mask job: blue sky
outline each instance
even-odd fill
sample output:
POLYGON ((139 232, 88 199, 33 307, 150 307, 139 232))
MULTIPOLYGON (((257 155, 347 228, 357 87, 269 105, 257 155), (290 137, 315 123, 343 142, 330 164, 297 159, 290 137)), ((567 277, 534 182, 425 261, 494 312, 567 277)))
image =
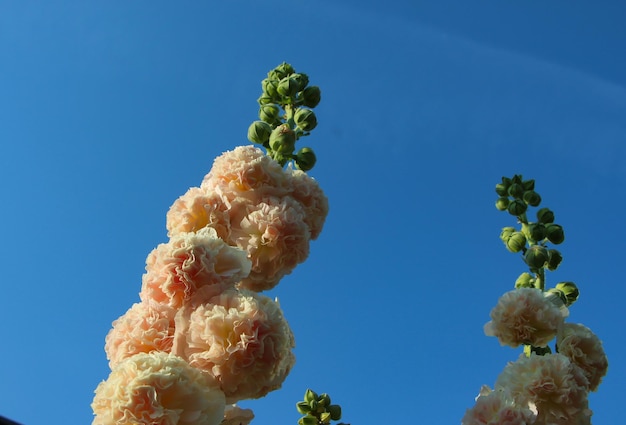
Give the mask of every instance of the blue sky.
POLYGON ((291 1, 167 2, 163 1, 33 1, 0 4, 0 174, 4 228, 1 249, 4 336, 0 356, 0 414, 28 425, 90 424, 93 389, 110 373, 102 345, 112 322, 137 301, 147 253, 166 240, 165 213, 176 198, 200 182, 217 154, 247 142, 246 127, 256 118, 260 81, 271 68, 286 60, 323 89, 322 103, 316 108, 319 124, 308 142, 316 151, 319 163, 311 173, 328 194, 331 209, 323 234, 311 245, 311 256, 268 295, 278 296, 296 337, 297 364, 281 389, 260 400, 241 404, 255 410, 257 424, 296 424, 295 404, 307 388, 329 393, 344 409, 344 422, 356 424, 458 423, 483 384, 492 385, 504 365, 520 353, 482 334, 491 308, 524 269, 521 259, 505 250, 497 235, 514 220, 494 209, 494 186, 503 175, 522 174, 537 180, 537 189, 566 231, 561 268, 548 276, 548 286, 562 280, 577 281, 582 295, 571 310, 570 321, 588 325, 603 339, 610 363, 608 376, 590 399, 596 425, 609 424, 622 417, 623 382, 626 378, 623 305, 625 264, 623 254, 626 166, 626 7, 622 2, 556 1, 545 3, 481 1, 291 1))

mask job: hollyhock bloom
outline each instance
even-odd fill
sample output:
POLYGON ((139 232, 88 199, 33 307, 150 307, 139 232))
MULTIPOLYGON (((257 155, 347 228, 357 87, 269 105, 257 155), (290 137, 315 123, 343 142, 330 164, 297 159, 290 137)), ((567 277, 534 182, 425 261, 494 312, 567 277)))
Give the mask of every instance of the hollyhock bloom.
POLYGON ((95 415, 92 425, 219 425, 223 419, 225 404, 224 395, 211 377, 190 366, 181 358, 162 352, 148 354, 140 353, 121 362, 112 371, 107 380, 100 383, 95 391, 95 396, 91 406, 95 415))
POLYGON ((214 192, 219 186, 228 201, 238 197, 250 198, 255 204, 257 199, 268 196, 284 196, 291 190, 291 182, 288 176, 279 164, 260 149, 250 145, 238 147, 231 151, 227 151, 215 159, 211 169, 202 182, 201 188, 208 192, 214 192))
POLYGON ((105 337, 105 350, 111 369, 121 361, 138 353, 149 353, 155 351, 170 352, 173 343, 174 331, 174 318, 176 311, 170 307, 149 301, 134 304, 124 315, 113 322, 113 327, 105 337))
POLYGON ((516 347, 522 344, 528 344, 538 347, 544 347, 556 336, 557 332, 562 325, 567 311, 565 307, 560 308, 546 298, 540 290, 532 288, 519 288, 504 294, 492 310, 490 314, 492 320, 484 325, 484 331, 487 336, 496 336, 501 344, 516 347))
POLYGON ((172 352, 186 359, 191 365, 212 375, 218 380, 229 404, 243 399, 264 397, 267 393, 280 387, 296 360, 292 352, 295 345, 293 335, 277 303, 267 297, 248 291, 231 288, 217 295, 209 294, 207 289, 200 291, 189 304, 178 312, 175 319, 176 325, 175 339, 172 352))
POLYGON ((233 229, 233 237, 237 247, 245 251, 252 262, 252 268, 249 276, 243 279, 239 285, 244 288, 259 291, 270 289, 276 285, 283 276, 290 273, 296 266, 307 258, 309 250, 310 231, 304 220, 304 213, 299 203, 289 197, 282 198, 269 198, 255 206, 250 208, 245 218, 241 221, 239 229, 233 229))
POLYGON ((211 285, 233 285, 249 274, 251 263, 246 257, 246 253, 236 248, 227 245, 223 240, 218 238, 214 228, 204 228, 195 233, 181 233, 172 237, 168 243, 161 244, 151 252, 146 261, 146 272, 143 276, 140 296, 142 300, 150 299, 177 309, 181 307, 187 299, 191 297, 199 287, 211 285))
POLYGON ((227 405, 225 411, 223 420, 221 425, 249 425, 254 417, 253 411, 249 409, 242 409, 235 404, 227 405))
POLYGON ((566 323, 557 337, 557 345, 559 353, 569 358, 572 363, 581 368, 589 383, 589 390, 593 391, 597 390, 602 378, 606 375, 608 367, 608 360, 600 340, 590 329, 581 324, 566 323))
POLYGON ((228 239, 230 235, 230 217, 228 205, 223 200, 221 196, 215 192, 209 192, 197 187, 192 187, 182 196, 178 198, 170 208, 166 217, 166 224, 169 238, 183 232, 196 232, 205 227, 210 227, 216 230, 218 237, 224 240, 228 239))
POLYGON ((534 423, 536 415, 528 406, 517 405, 510 396, 507 391, 500 389, 493 392, 488 386, 483 386, 476 400, 476 403, 472 409, 468 409, 462 420, 462 425, 529 425, 534 423))
POLYGON ((530 406, 536 408, 537 414, 536 424, 565 425, 589 423, 592 412, 588 409, 587 390, 588 382, 581 370, 570 362, 568 358, 560 354, 553 354, 541 356, 532 354, 530 357, 522 356, 514 363, 509 363, 504 369, 496 381, 495 388, 507 391, 517 404, 530 406))
POLYGON ((315 240, 321 232, 327 215, 329 211, 329 206, 327 198, 317 182, 311 176, 300 170, 287 169, 291 177, 293 190, 290 195, 299 202, 303 207, 305 214, 304 222, 309 226, 311 240, 315 240))

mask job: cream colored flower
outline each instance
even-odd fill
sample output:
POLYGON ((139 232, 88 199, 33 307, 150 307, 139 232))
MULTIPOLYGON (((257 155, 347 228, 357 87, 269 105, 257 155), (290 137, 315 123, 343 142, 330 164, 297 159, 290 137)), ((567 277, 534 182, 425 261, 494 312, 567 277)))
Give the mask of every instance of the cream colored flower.
POLYGON ((486 386, 483 386, 473 408, 467 410, 462 420, 462 425, 527 425, 535 423, 536 414, 527 406, 516 404, 513 399, 506 390, 502 389, 493 391, 486 386))
POLYGON ((569 358, 572 363, 581 368, 589 383, 589 391, 596 391, 602 379, 606 375, 608 367, 608 360, 600 340, 590 329, 581 324, 566 323, 557 337, 557 345, 559 353, 569 358))
POLYGON ((149 354, 143 353, 131 357, 118 364, 112 371, 107 380, 99 384, 95 391, 95 396, 91 406, 95 416, 92 425, 219 425, 223 419, 225 406, 224 395, 211 377, 192 367, 182 359, 173 355, 159 352, 149 354))
POLYGON ((254 418, 253 410, 248 409, 242 409, 235 404, 227 405, 225 411, 223 420, 221 425, 249 425, 254 418))
POLYGON ((149 353, 154 351, 171 352, 174 334, 174 318, 176 311, 167 306, 149 301, 135 304, 123 315, 113 322, 113 327, 106 336, 105 343, 105 350, 111 369, 121 361, 138 353, 149 353))
POLYGON ((276 285, 282 277, 292 272, 295 267, 306 259, 309 253, 309 242, 310 234, 309 229, 304 220, 304 213, 299 203, 289 197, 269 198, 255 206, 250 208, 248 214, 241 222, 238 229, 233 229, 233 237, 237 247, 245 251, 252 262, 252 268, 249 276, 243 279, 239 285, 244 288, 259 291, 270 289, 276 285))
POLYGON ((484 331, 487 336, 496 336, 501 344, 516 347, 523 344, 528 344, 538 347, 545 347, 556 335, 558 330, 563 323, 564 319, 563 312, 567 313, 566 308, 561 309, 546 298, 540 290, 532 288, 519 288, 504 294, 493 309, 490 314, 492 320, 484 326, 484 331))
POLYGON ((287 172, 290 174, 293 188, 290 195, 303 206, 305 216, 304 221, 309 227, 311 240, 316 240, 322 230, 324 223, 329 211, 329 206, 327 198, 317 182, 306 173, 300 170, 287 169, 287 172))
POLYGON ((142 300, 153 300, 176 309, 180 308, 200 287, 211 285, 233 285, 249 274, 252 263, 247 258, 245 252, 230 246, 217 237, 215 230, 211 228, 204 228, 195 233, 181 233, 172 237, 168 243, 159 245, 148 257, 146 264, 146 272, 143 276, 142 289, 140 295, 142 300))
POLYGON ((216 230, 218 237, 224 240, 228 240, 230 233, 230 214, 228 205, 225 203, 219 193, 213 192, 209 192, 197 187, 192 187, 182 196, 176 200, 169 210, 166 217, 166 225, 169 237, 185 232, 196 232, 206 227, 210 227, 216 230))
POLYGON ((232 201, 235 197, 243 197, 252 200, 253 205, 258 199, 268 196, 285 196, 291 189, 291 182, 287 175, 280 165, 258 148, 250 145, 238 147, 231 151, 226 152, 216 158, 210 171, 205 177, 200 187, 208 192, 213 192, 220 186, 225 199, 232 201))
POLYGON ((227 402, 232 403, 244 399, 261 397, 271 391, 279 388, 294 364, 295 360, 292 350, 295 345, 293 335, 277 303, 267 297, 248 291, 231 288, 214 297, 210 294, 202 300, 205 291, 199 291, 196 297, 176 315, 176 334, 172 352, 188 360, 191 365, 212 375, 219 381, 221 389, 226 395, 227 402))
POLYGON ((560 354, 552 354, 540 356, 534 354, 529 357, 521 356, 517 361, 506 366, 496 381, 495 389, 507 390, 517 405, 524 405, 535 408, 537 413, 536 424, 565 425, 584 423, 589 419, 592 413, 588 408, 587 391, 588 382, 581 370, 570 362, 568 358, 560 354))

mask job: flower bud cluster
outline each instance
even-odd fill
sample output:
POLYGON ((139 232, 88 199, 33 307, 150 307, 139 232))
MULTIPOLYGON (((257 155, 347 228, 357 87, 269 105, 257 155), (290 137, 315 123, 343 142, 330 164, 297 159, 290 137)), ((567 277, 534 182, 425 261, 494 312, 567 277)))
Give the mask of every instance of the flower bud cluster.
POLYGON ((330 424, 331 420, 336 421, 341 419, 341 408, 339 405, 331 404, 331 400, 329 395, 325 393, 319 395, 310 389, 307 389, 304 396, 304 400, 297 403, 296 408, 300 414, 305 415, 298 420, 298 425, 317 425, 330 424))
POLYGON ((313 110, 319 103, 321 99, 321 92, 318 86, 309 86, 309 77, 303 73, 296 73, 291 64, 283 63, 268 73, 267 78, 262 81, 262 95, 258 98, 260 120, 253 122, 248 129, 248 138, 251 142, 262 145, 268 151, 268 155, 274 159, 283 167, 288 161, 294 161, 298 169, 305 171, 312 169, 316 161, 315 154, 311 148, 305 147, 296 151, 295 144, 300 137, 307 136, 317 125, 317 117, 313 110))

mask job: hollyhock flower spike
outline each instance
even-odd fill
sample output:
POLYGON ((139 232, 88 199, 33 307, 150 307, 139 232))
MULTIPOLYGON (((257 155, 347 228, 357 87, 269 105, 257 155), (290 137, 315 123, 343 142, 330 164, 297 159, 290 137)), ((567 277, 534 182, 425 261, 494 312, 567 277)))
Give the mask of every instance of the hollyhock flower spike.
POLYGON ((246 258, 246 253, 234 247, 227 245, 222 239, 218 238, 215 230, 211 228, 205 228, 195 233, 181 233, 172 237, 168 243, 160 244, 148 257, 146 264, 146 272, 143 276, 140 296, 141 300, 153 300, 176 309, 180 308, 200 287, 212 285, 232 286, 248 275, 251 268, 251 262, 246 258))
POLYGON ((587 392, 588 382, 582 371, 561 354, 552 354, 541 356, 532 354, 530 357, 522 356, 515 362, 506 366, 496 381, 495 389, 508 391, 517 405, 535 406, 537 411, 537 424, 568 425, 587 422, 593 413, 588 408, 587 392))
POLYGON ((219 383, 228 403, 233 403, 243 399, 262 397, 271 391, 279 388, 296 361, 292 351, 295 345, 292 332, 277 303, 267 297, 248 291, 231 288, 219 294, 210 293, 208 288, 198 292, 188 305, 179 311, 175 319, 176 331, 172 352, 184 358, 193 366, 215 377, 219 383))
POLYGON ((490 313, 492 320, 484 326, 484 331, 487 336, 496 336, 502 345, 508 345, 512 347, 516 347, 523 344, 527 344, 538 347, 545 347, 556 335, 564 320, 564 315, 567 311, 563 306, 559 307, 545 297, 540 290, 533 288, 518 288, 503 295, 490 313))
POLYGON ((600 340, 590 329, 581 324, 566 323, 557 338, 557 345, 559 353, 569 358, 572 363, 580 368, 589 382, 589 391, 596 391, 603 377, 606 375, 608 367, 608 360, 600 340))
POLYGON ((99 384, 95 391, 95 396, 91 406, 95 416, 92 425, 219 425, 223 419, 225 406, 224 395, 211 377, 192 367, 182 359, 168 353, 157 352, 149 354, 143 353, 131 357, 119 363, 112 371, 107 380, 99 384))
POLYGON ((115 367, 119 362, 136 354, 158 351, 169 353, 173 344, 174 330, 174 318, 176 311, 168 306, 149 301, 134 304, 126 313, 113 322, 113 327, 106 336, 105 343, 105 351, 111 368, 115 367))

